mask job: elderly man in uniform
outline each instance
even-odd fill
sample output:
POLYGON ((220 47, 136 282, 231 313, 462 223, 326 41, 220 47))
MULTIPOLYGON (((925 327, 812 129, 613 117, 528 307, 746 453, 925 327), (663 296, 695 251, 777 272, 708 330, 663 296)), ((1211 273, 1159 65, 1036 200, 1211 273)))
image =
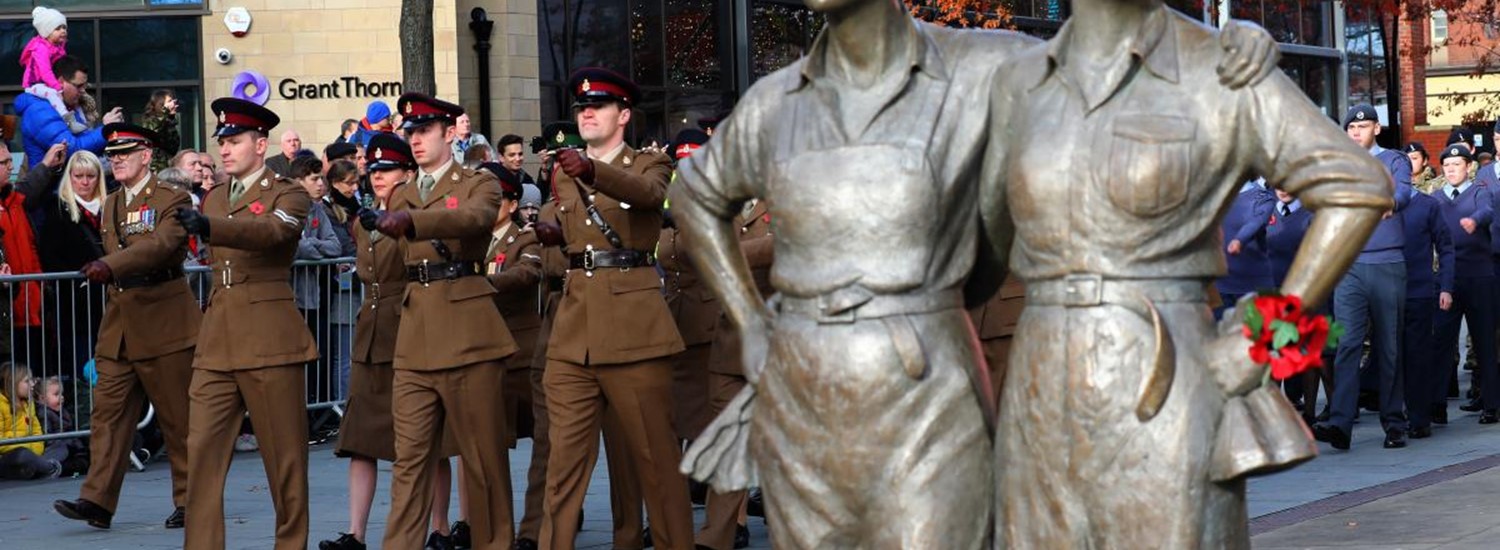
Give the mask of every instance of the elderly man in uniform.
POLYGON ((436 443, 449 423, 455 434, 493 434, 497 437, 461 436, 458 442, 469 504, 469 522, 474 549, 508 549, 513 542, 510 472, 503 434, 505 403, 495 395, 504 387, 505 359, 519 350, 493 301, 495 290, 483 276, 484 258, 501 201, 501 189, 492 175, 461 168, 452 157, 455 118, 463 113, 462 107, 418 93, 408 93, 398 99, 398 110, 419 171, 414 182, 398 190, 387 213, 378 215, 378 231, 406 242, 405 261, 408 281, 394 357, 393 404, 397 458, 392 471, 392 504, 383 546, 387 548, 416 548, 421 545, 433 489, 432 462, 439 459, 436 443))
POLYGON ((252 102, 223 97, 211 103, 219 121, 215 134, 230 184, 213 189, 204 200, 202 213, 186 207, 175 211, 187 232, 210 244, 213 289, 204 318, 194 360, 190 396, 188 513, 184 546, 194 549, 225 547, 223 493, 235 439, 247 409, 258 429, 260 448, 276 513, 276 550, 304 549, 308 539, 307 425, 304 398, 304 363, 318 358, 317 346, 294 305, 289 271, 312 199, 298 183, 272 175, 263 165, 268 133, 280 120, 273 112, 252 102))
POLYGON ((95 527, 108 529, 117 506, 136 423, 148 402, 153 405, 168 447, 175 509, 164 525, 170 529, 183 527, 187 493, 188 463, 188 390, 201 315, 198 304, 183 278, 182 263, 187 253, 187 234, 173 214, 178 208, 192 208, 190 190, 158 182, 149 170, 156 133, 131 124, 113 123, 102 128, 114 177, 124 186, 124 192, 111 194, 102 208, 101 236, 106 255, 83 266, 82 272, 93 284, 111 283, 96 350, 98 381, 94 389, 90 471, 76 501, 55 501, 54 508, 67 518, 82 520, 95 527))
MULTIPOLYGON (((549 346, 544 383, 548 403, 552 451, 549 460, 546 506, 541 545, 547 548, 572 548, 588 482, 598 451, 599 427, 608 407, 619 422, 622 444, 635 468, 651 520, 653 544, 661 548, 685 548, 692 544, 692 520, 686 480, 676 467, 681 452, 672 429, 672 355, 685 349, 661 293, 661 282, 653 268, 671 165, 663 154, 638 152, 625 144, 623 137, 639 91, 629 79, 602 68, 583 68, 571 75, 569 89, 575 97, 574 113, 587 150, 564 149, 556 153, 553 179, 569 267, 549 346)), ((553 227, 543 242, 557 242, 553 227)))

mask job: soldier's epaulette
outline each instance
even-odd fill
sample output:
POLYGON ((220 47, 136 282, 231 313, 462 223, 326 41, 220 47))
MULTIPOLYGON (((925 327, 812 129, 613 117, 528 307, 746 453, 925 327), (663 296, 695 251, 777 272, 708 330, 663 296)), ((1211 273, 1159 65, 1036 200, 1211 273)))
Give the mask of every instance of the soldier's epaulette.
POLYGON ((636 151, 636 157, 649 157, 651 161, 659 159, 670 164, 671 158, 665 151, 659 148, 651 147, 647 147, 636 151))

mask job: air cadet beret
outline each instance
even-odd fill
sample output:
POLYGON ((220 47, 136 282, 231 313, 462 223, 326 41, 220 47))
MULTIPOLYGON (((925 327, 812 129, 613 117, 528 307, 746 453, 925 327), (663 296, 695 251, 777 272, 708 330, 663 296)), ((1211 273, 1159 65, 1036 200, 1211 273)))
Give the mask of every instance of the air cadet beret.
POLYGON ((160 139, 154 131, 136 125, 125 123, 112 123, 104 126, 101 132, 106 141, 105 154, 128 152, 141 148, 149 148, 160 139))
POLYGON ((1343 119, 1343 127, 1347 129, 1350 124, 1357 121, 1374 121, 1378 126, 1379 122, 1378 114, 1374 108, 1368 104, 1359 104, 1350 108, 1343 119))
POLYGON ((1445 145, 1449 145, 1460 142, 1467 144, 1472 147, 1475 142, 1473 131, 1463 127, 1457 127, 1451 131, 1446 141, 1445 145))
POLYGON ((480 165, 480 169, 488 171, 496 176, 499 180, 504 198, 512 200, 520 200, 522 193, 522 183, 518 174, 506 169, 500 164, 492 162, 487 162, 480 165))
POLYGON ((218 122, 213 137, 226 137, 249 131, 256 131, 263 135, 269 135, 270 130, 280 123, 280 119, 274 112, 253 102, 236 98, 220 98, 211 103, 211 110, 216 114, 218 122))
POLYGON ((549 123, 543 129, 542 136, 546 142, 547 150, 554 151, 564 148, 584 148, 586 144, 580 135, 576 123, 565 121, 549 123))
POLYGON ((522 185, 522 193, 519 206, 521 208, 525 208, 529 207, 540 208, 541 204, 541 196, 539 188, 533 184, 527 183, 522 185))
POLYGON ((1409 153, 1420 153, 1425 158, 1431 157, 1430 156, 1424 146, 1419 142, 1409 142, 1404 148, 1404 152, 1409 153))
POLYGON ((357 154, 357 148, 354 144, 346 142, 339 142, 325 146, 324 153, 325 158, 331 161, 353 156, 357 154))
POLYGON ((632 106, 640 96, 639 87, 628 78, 613 71, 598 67, 585 67, 574 71, 569 80, 569 87, 574 97, 574 108, 609 102, 621 102, 625 108, 632 106))
POLYGON ((681 159, 690 155, 696 150, 702 147, 709 139, 708 134, 701 130, 689 128, 681 130, 672 141, 672 154, 674 159, 681 159))
POLYGON ((1441 156, 1440 160, 1445 160, 1451 157, 1460 157, 1468 161, 1472 161, 1473 157, 1468 147, 1456 144, 1451 144, 1446 146, 1441 156))
POLYGON ((397 104, 398 110, 402 115, 403 119, 402 130, 411 130, 432 122, 445 121, 451 124, 461 115, 465 112, 461 106, 434 98, 417 92, 409 92, 399 97, 397 104))
POLYGON ((409 144, 393 134, 383 132, 372 136, 367 145, 366 156, 368 170, 372 172, 399 168, 411 170, 417 167, 409 144))

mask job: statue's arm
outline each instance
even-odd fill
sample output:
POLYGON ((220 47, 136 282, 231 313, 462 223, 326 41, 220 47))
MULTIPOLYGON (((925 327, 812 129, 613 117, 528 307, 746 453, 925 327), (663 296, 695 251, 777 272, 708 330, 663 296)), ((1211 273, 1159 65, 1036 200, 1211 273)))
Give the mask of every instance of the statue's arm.
POLYGON ((1015 237, 1015 226, 1008 204, 1003 173, 1006 160, 1005 153, 1008 116, 1014 97, 1006 85, 1010 81, 1003 77, 1007 67, 1003 66, 993 80, 989 105, 986 139, 981 160, 978 195, 981 232, 975 266, 964 288, 966 307, 974 307, 986 303, 998 290, 1007 276, 1011 247, 1015 237))

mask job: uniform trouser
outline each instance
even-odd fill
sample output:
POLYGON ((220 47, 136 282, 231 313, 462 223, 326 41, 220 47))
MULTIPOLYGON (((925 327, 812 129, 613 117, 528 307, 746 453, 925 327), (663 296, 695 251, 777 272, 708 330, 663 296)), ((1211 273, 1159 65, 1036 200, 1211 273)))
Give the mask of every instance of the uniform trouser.
MULTIPOLYGON (((704 524, 697 534, 696 543, 714 550, 732 550, 740 511, 745 504, 748 493, 744 491, 736 491, 721 493, 711 490, 707 496, 704 524)), ((747 382, 743 376, 715 372, 709 374, 712 392, 709 407, 711 414, 715 417, 724 411, 730 401, 746 386, 747 382)))
POLYGON ((1434 353, 1434 319, 1438 311, 1438 299, 1434 297, 1407 298, 1404 314, 1402 349, 1402 367, 1407 414, 1412 428, 1425 428, 1431 425, 1433 398, 1438 392, 1433 387, 1442 363, 1434 353))
POLYGON ((259 446, 275 511, 277 550, 306 549, 308 536, 308 424, 306 418, 304 366, 296 364, 237 371, 194 370, 190 390, 188 446, 188 486, 185 543, 186 550, 221 549, 225 546, 224 488, 236 438, 246 411, 255 418, 259 446))
POLYGON ((690 440, 696 437, 707 425, 713 417, 708 414, 709 401, 712 389, 708 368, 712 344, 705 343, 689 347, 673 357, 674 366, 673 425, 678 438, 682 440, 690 440))
POLYGON ((613 532, 613 549, 618 550, 638 550, 644 547, 642 504, 642 490, 636 473, 636 466, 631 457, 618 412, 606 404, 601 422, 601 427, 606 466, 608 471, 609 495, 613 532))
POLYGON ((988 374, 992 392, 992 402, 997 403, 1003 387, 1012 339, 1010 335, 997 337, 981 340, 980 346, 988 368, 988 374))
POLYGON ((188 389, 193 377, 192 364, 194 350, 189 348, 165 356, 137 361, 97 358, 98 380, 94 390, 90 445, 91 462, 88 475, 80 491, 80 497, 113 512, 117 510, 119 494, 125 472, 129 464, 128 455, 142 411, 148 400, 154 407, 166 444, 171 469, 173 506, 178 508, 187 506, 189 406, 188 389))
POLYGON ((529 368, 528 372, 532 395, 531 403, 533 419, 533 442, 524 500, 524 512, 517 534, 517 539, 539 540, 543 514, 548 455, 551 447, 548 431, 550 426, 543 384, 544 369, 529 368))
POLYGON ((1335 383, 1329 423, 1350 435, 1358 412, 1358 398, 1361 386, 1359 372, 1364 341, 1368 335, 1371 345, 1371 368, 1378 371, 1381 427, 1385 430, 1406 430, 1408 426, 1404 412, 1403 377, 1398 365, 1399 347, 1405 301, 1406 272, 1404 263, 1384 264, 1353 264, 1335 289, 1334 318, 1344 326, 1346 331, 1339 343, 1335 361, 1335 383))
POLYGON ((496 398, 496 388, 502 387, 505 371, 502 361, 486 361, 451 369, 432 371, 395 370, 392 395, 397 460, 392 465, 391 506, 382 547, 392 549, 417 549, 422 547, 430 514, 433 488, 431 467, 434 460, 445 460, 440 454, 443 433, 450 421, 454 433, 463 435, 457 439, 469 501, 468 520, 471 529, 472 549, 510 549, 514 539, 511 482, 507 449, 503 437, 506 426, 504 400, 496 398))
POLYGON ((678 470, 681 452, 671 424, 672 364, 670 357, 628 363, 594 366, 549 359, 544 379, 550 416, 552 452, 549 458, 546 506, 541 543, 543 548, 574 548, 578 519, 598 452, 600 427, 609 407, 619 420, 625 454, 631 458, 652 523, 652 535, 656 549, 691 548, 693 535, 691 509, 685 477, 678 470))
POLYGON ((1466 320, 1473 343, 1472 351, 1477 357, 1476 373, 1481 383, 1483 408, 1488 409, 1500 409, 1500 380, 1496 380, 1500 367, 1496 366, 1495 315, 1495 276, 1479 277, 1459 277, 1455 279, 1453 303, 1449 310, 1439 312, 1436 331, 1437 335, 1437 356, 1441 366, 1440 377, 1431 388, 1432 403, 1445 403, 1448 386, 1457 368, 1456 361, 1460 322, 1466 320))

